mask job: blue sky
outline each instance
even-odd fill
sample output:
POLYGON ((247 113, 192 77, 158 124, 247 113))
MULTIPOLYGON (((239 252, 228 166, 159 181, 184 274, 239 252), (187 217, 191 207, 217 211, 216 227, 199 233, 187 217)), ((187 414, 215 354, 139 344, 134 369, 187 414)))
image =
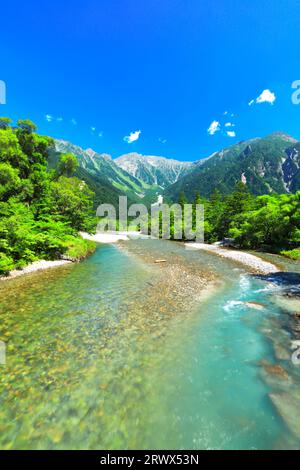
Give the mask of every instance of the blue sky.
POLYGON ((0 106, 0 114, 15 118, 30 118, 36 122, 41 133, 73 141, 79 145, 117 156, 131 151, 165 156, 185 160, 196 160, 243 139, 265 135, 276 130, 285 131, 300 139, 300 107, 291 103, 291 83, 300 78, 299 45, 300 1, 296 0, 209 0, 109 0, 21 1, 16 0, 1 6, 0 80, 5 80, 7 88, 7 103, 0 106), (207 132, 214 120, 215 125, 207 132), (227 122, 235 125, 226 127, 227 122))

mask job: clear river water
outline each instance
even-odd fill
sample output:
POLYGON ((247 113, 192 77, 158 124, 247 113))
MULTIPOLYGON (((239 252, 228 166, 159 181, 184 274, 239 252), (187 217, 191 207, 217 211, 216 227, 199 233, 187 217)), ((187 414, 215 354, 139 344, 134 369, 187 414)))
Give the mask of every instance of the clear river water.
MULTIPOLYGON (((187 250, 180 244, 163 241, 133 241, 117 246, 102 245, 84 262, 32 274, 0 283, 0 339, 6 343, 6 365, 0 365, 0 449, 253 449, 300 448, 300 432, 287 415, 293 411, 275 407, 272 395, 300 397, 300 366, 295 366, 290 359, 290 333, 286 327, 288 317, 283 302, 278 300, 279 286, 271 279, 263 280, 249 274, 241 266, 212 254, 187 250), (166 266, 157 264, 147 258, 149 251, 167 259, 166 266), (199 275, 208 282, 198 294, 194 275, 199 275), (176 270, 187 269, 179 283, 176 270), (192 285, 192 289, 187 302, 187 288, 192 285), (178 262, 173 268, 167 267, 173 260, 178 262)), ((299 266, 289 264, 286 269, 300 271, 299 266)))

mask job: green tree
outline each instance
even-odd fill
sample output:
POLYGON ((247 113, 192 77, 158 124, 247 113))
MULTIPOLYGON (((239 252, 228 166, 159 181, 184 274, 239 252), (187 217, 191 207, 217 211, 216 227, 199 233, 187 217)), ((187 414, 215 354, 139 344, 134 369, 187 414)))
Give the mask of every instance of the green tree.
POLYGON ((184 206, 184 205, 188 203, 188 201, 184 192, 182 191, 179 196, 179 203, 181 206, 183 210, 184 206))
POLYGON ((28 119, 22 120, 22 119, 17 121, 17 124, 22 131, 27 133, 31 133, 37 130, 37 127, 35 123, 28 119))
POLYGON ((10 127, 7 119, 2 118, 0 129, 0 276, 15 268, 20 268, 28 263, 37 259, 54 259, 67 256, 73 259, 79 259, 94 249, 94 244, 86 241, 78 236, 78 230, 92 231, 96 225, 96 221, 93 215, 93 202, 94 194, 82 180, 68 177, 75 169, 74 157, 69 155, 64 160, 64 176, 57 177, 58 169, 48 172, 48 160, 50 151, 53 147, 53 139, 35 134, 36 127, 30 120, 18 121, 18 129, 10 127))
POLYGON ((0 200, 6 200, 13 195, 17 195, 20 189, 21 185, 21 181, 19 177, 19 173, 17 169, 12 167, 9 163, 0 163, 0 200))
POLYGON ((196 210, 197 206, 202 205, 203 202, 199 193, 197 192, 194 199, 193 206, 192 224, 192 227, 194 231, 196 228, 197 216, 197 212, 196 210))
POLYGON ((68 154, 62 154, 60 157, 58 165, 58 175, 60 176, 64 175, 65 176, 70 176, 74 175, 75 172, 79 165, 77 160, 75 156, 71 153, 66 153, 68 154))
POLYGON ((28 168, 29 164, 28 157, 23 153, 17 136, 11 128, 6 130, 0 129, 0 162, 8 163, 19 170, 21 174, 25 173, 28 168))
POLYGON ((246 248, 260 248, 265 247, 269 249, 282 249, 286 247, 292 248, 300 243, 300 236, 299 223, 300 211, 299 207, 300 193, 294 195, 285 195, 261 196, 256 198, 255 203, 255 208, 249 211, 243 212, 235 216, 231 224, 230 235, 234 237, 239 246, 246 248))
POLYGON ((67 178, 62 176, 56 181, 51 183, 51 191, 54 211, 53 214, 59 215, 64 220, 77 230, 84 230, 88 228, 90 229, 95 223, 93 205, 92 199, 94 194, 89 188, 84 181, 79 180, 78 178, 67 178))
POLYGON ((228 237, 231 224, 235 216, 240 214, 251 209, 251 205, 254 200, 253 196, 250 193, 246 185, 241 182, 237 183, 233 192, 224 198, 223 212, 222 213, 218 220, 217 231, 218 237, 220 240, 226 237, 228 237))
POLYGON ((220 231, 220 227, 224 211, 225 206, 220 192, 216 190, 211 196, 209 200, 205 201, 205 227, 204 225, 205 233, 205 241, 210 243, 211 242, 215 242, 220 240, 221 236, 220 231))
POLYGON ((9 118, 5 117, 0 117, 0 129, 6 130, 10 125, 12 122, 13 121, 9 118))

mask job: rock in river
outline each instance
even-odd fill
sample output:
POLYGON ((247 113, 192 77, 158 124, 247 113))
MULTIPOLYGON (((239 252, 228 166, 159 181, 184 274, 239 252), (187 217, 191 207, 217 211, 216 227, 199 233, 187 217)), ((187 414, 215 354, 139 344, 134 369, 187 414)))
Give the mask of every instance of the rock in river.
POLYGON ((275 407, 282 418, 286 424, 296 437, 300 439, 300 396, 299 392, 271 394, 269 395, 272 402, 275 407))
POLYGON ((263 368, 267 374, 275 376, 283 380, 289 380, 289 376, 285 369, 281 366, 277 364, 272 364, 264 360, 260 362, 260 364, 263 368))

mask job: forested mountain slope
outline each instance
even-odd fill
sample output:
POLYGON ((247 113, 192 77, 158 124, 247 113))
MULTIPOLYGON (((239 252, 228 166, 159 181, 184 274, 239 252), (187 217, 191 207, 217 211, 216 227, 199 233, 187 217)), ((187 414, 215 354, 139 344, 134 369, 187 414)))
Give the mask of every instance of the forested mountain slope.
POLYGON ((300 143, 286 134, 278 132, 264 138, 253 139, 239 143, 214 154, 210 157, 197 163, 191 172, 166 189, 165 195, 172 200, 178 200, 180 193, 184 192, 190 201, 197 192, 206 197, 210 195, 217 189, 223 194, 227 194, 233 190, 237 182, 241 181, 245 183, 253 194, 287 193, 294 192, 300 189, 300 143))

